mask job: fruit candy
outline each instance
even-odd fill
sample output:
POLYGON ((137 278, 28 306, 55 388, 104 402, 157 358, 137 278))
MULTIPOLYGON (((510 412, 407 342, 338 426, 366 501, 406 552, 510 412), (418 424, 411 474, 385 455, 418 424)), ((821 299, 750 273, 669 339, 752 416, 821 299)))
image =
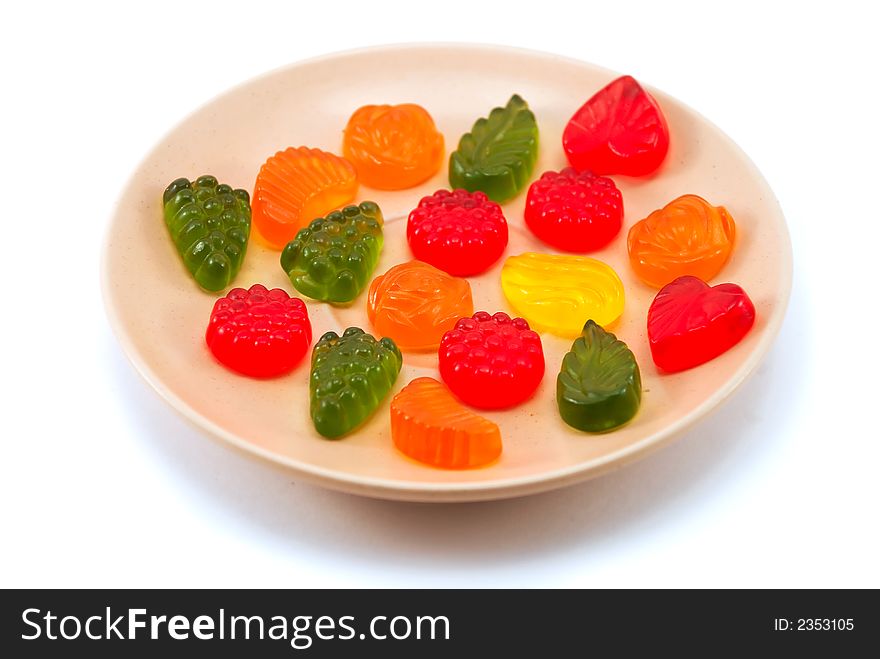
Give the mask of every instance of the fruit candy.
POLYGON ((618 174, 641 176, 649 174, 658 168, 666 156, 669 145, 669 130, 663 114, 655 99, 630 76, 623 76, 614 80, 588 100, 573 116, 563 132, 563 147, 570 163, 579 170, 589 170, 599 175, 618 174))
POLYGON ((354 199, 358 185, 355 167, 345 159, 330 153, 306 147, 291 148, 273 155, 262 165, 256 180, 253 198, 253 221, 258 231, 268 244, 277 249, 281 249, 304 227, 315 218, 320 217, 354 199))
POLYGON ((391 431, 393 440, 397 448, 410 458, 432 466, 450 469, 466 469, 485 465, 497 459, 502 449, 500 430, 496 424, 468 410, 457 401, 443 384, 431 378, 424 377, 413 380, 391 400, 391 431))
POLYGON ((478 119, 470 132, 461 137, 457 150, 450 155, 449 178, 451 187, 485 192, 490 199, 500 203, 515 197, 527 183, 533 171, 538 156, 538 128, 534 115, 520 95, 513 95, 504 108, 497 107, 492 110, 487 118, 478 119))
POLYGON ((557 381, 557 403, 560 415, 567 424, 577 429, 592 432, 606 432, 627 423, 637 413, 641 398, 641 382, 638 364, 627 345, 589 319, 584 327, 581 336, 574 341, 571 351, 565 355, 557 381))
POLYGON ((527 321, 521 318, 511 319, 506 313, 498 312, 493 315, 481 310, 471 317, 459 319, 454 328, 443 336, 439 350, 439 369, 441 377, 454 394, 467 404, 484 409, 507 408, 523 402, 533 394, 543 377, 545 365, 540 335, 530 329, 527 321))
POLYGON ((724 207, 714 207, 697 195, 683 195, 632 226, 628 235, 628 247, 630 262, 637 276, 649 285, 658 288, 683 275, 692 275, 707 281, 718 274, 732 252, 735 236, 735 222, 724 207))
POLYGON ((314 299, 335 303, 347 303, 356 298, 366 286, 377 263, 383 245, 382 214, 378 206, 372 202, 366 201, 358 205, 349 206, 312 221, 307 227, 300 230, 292 241, 282 251, 280 262, 294 287, 303 294, 314 299))
POLYGON ((438 172, 443 162, 444 150, 444 137, 437 130, 430 114, 421 106, 414 104, 394 105, 367 105, 360 108, 351 116, 344 133, 343 154, 355 167, 361 182, 371 187, 386 190, 394 190, 412 187, 426 180, 438 172))
POLYGON ((654 362, 661 369, 668 372, 682 371, 706 362, 720 355, 739 342, 750 331, 755 319, 755 309, 751 300, 742 288, 735 284, 725 283, 711 287, 697 277, 682 276, 663 287, 658 293, 649 308, 647 324, 649 342, 654 362))
POLYGON ((369 289, 367 308, 368 318, 378 334, 392 338, 402 351, 419 351, 436 350, 444 333, 452 328, 460 317, 472 315, 474 310, 470 286, 467 280, 451 276, 428 264, 415 260, 392 267, 386 274, 375 277, 369 289))
POLYGON ((503 252, 508 242, 508 228, 506 220, 499 205, 489 200, 483 192, 469 192, 460 188, 452 192, 441 190, 423 198, 416 209, 409 214, 407 226, 407 239, 415 258, 430 264, 452 275, 467 276, 479 274, 496 262, 503 252))
POLYGON ((281 289, 268 290, 262 284, 256 284, 247 289, 235 288, 215 302, 205 337, 210 350, 221 363, 233 370, 245 375, 264 378, 277 376, 290 371, 299 363, 311 343, 312 331, 305 304, 299 298, 291 297, 281 289))
POLYGON ((216 177, 205 175, 192 182, 185 178, 176 179, 168 186, 163 195, 164 219, 173 241, 187 268, 201 287, 210 291, 218 291, 228 286, 238 273, 245 255, 250 232, 251 212, 248 193, 241 189, 234 189, 224 184, 218 184, 216 177))
POLYGON ((341 336, 332 331, 324 334, 315 345, 312 355, 310 381, 310 414, 316 429, 323 436, 332 439, 339 438, 358 427, 372 415, 393 387, 402 365, 401 353, 391 338, 376 339, 359 328, 350 326, 341 336))
POLYGON ((615 271, 602 261, 583 256, 525 253, 507 258, 501 272, 501 284, 504 295, 515 312, 523 316, 537 331, 546 331, 566 338, 578 336, 587 320, 592 319, 602 326, 611 326, 623 313, 625 299, 623 285, 615 271))

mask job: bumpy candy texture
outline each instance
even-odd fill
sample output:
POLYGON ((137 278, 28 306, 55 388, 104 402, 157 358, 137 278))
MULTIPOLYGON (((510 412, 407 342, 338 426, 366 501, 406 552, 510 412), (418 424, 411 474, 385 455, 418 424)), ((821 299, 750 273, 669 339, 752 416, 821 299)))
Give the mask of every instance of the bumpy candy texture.
POLYGON ((392 338, 402 351, 421 351, 436 350, 444 333, 452 328, 458 319, 473 314, 474 310, 470 286, 467 280, 452 276, 428 264, 415 260, 392 267, 384 274, 375 278, 370 286, 367 305, 368 318, 378 334, 392 338))
POLYGON ((515 312, 526 318, 535 329, 568 338, 578 336, 587 320, 592 319, 603 326, 609 326, 616 322, 623 312, 625 301, 624 287, 616 272, 604 262, 584 256, 526 253, 507 258, 501 272, 501 285, 505 297, 515 312))
POLYGON ((623 203, 621 193, 610 178, 596 175, 588 171, 579 172, 569 167, 558 172, 547 171, 529 187, 524 215, 526 223, 535 235, 547 244, 562 250, 573 252, 586 252, 600 249, 613 239, 620 230, 623 217, 623 203))
POLYGON ((615 429, 629 421, 637 413, 641 399, 641 382, 639 368, 633 354, 625 344, 591 320, 586 323, 580 337, 576 339, 570 352, 565 355, 557 381, 557 403, 560 415, 567 424, 577 429, 590 432, 603 432, 615 429))
POLYGON ((460 404, 443 384, 431 378, 416 378, 400 391, 391 401, 391 430, 394 443, 401 452, 414 460, 437 467, 451 469, 465 469, 483 466, 497 459, 502 450, 501 434, 497 425, 489 420, 470 411, 460 404))
POLYGON ((361 183, 378 189, 393 190, 408 188, 423 182, 439 171, 444 159, 444 137, 437 129, 431 116, 424 108, 415 104, 394 105, 367 105, 360 108, 351 116, 344 133, 343 154, 355 167, 361 183))
POLYGON ((341 336, 332 331, 324 334, 316 344, 312 354, 310 382, 310 414, 316 429, 322 435, 330 439, 339 438, 357 428, 373 414, 394 385, 402 365, 402 355, 391 338, 376 339, 359 328, 350 326, 341 336))
POLYGON ((528 322, 521 318, 511 319, 506 313, 498 312, 492 315, 481 310, 468 318, 463 318, 442 338, 439 350, 439 369, 442 379, 459 399, 472 406, 485 409, 497 409, 511 407, 520 403, 532 396, 543 377, 545 366, 542 344, 539 335, 530 329, 528 322))
POLYGON ((286 292, 278 288, 270 290, 260 284, 255 284, 248 289, 236 288, 215 302, 206 333, 206 342, 216 359, 229 368, 244 375, 263 378, 281 375, 292 370, 304 356, 311 342, 312 332, 307 310, 302 300, 290 297, 286 292))
POLYGON ((486 270, 499 259, 508 242, 508 225, 500 206, 487 198, 485 193, 458 189, 452 192, 443 189, 423 198, 416 209, 409 214, 407 226, 407 240, 416 259, 423 261, 455 276, 469 276, 478 274, 486 270))
POLYGON ((501 203, 515 197, 525 186, 532 174, 538 156, 538 126, 534 115, 520 95, 513 95, 505 107, 495 107, 486 118, 478 119, 470 132, 461 137, 457 150, 450 155, 449 178, 451 187, 485 192, 491 200, 501 203))
POLYGON ((282 251, 280 262, 294 287, 303 294, 314 299, 339 304, 348 303, 357 297, 366 286, 378 261, 383 244, 382 213, 375 203, 367 201, 356 206, 352 205, 314 220, 305 228, 299 231, 294 239, 282 251))
POLYGON ((697 277, 683 275, 665 286, 658 292, 649 309, 647 325, 649 342, 654 362, 661 369, 668 372, 682 371, 706 362, 727 351, 741 340, 753 326, 755 318, 755 307, 746 292, 737 284, 725 283, 711 287, 697 277))
POLYGON ((239 272, 245 255, 250 232, 251 212, 248 192, 219 183, 214 176, 204 175, 192 182, 185 178, 176 179, 166 189, 163 196, 165 222, 173 241, 187 268, 200 286, 208 291, 219 291, 228 286, 239 272))
POLYGON ((683 275, 691 275, 707 281, 717 275, 730 256, 735 242, 735 222, 724 207, 714 207, 701 197, 694 195, 683 195, 632 226, 628 235, 628 247, 630 262, 637 276, 649 285, 658 288, 683 275))
POLYGON ((563 147, 570 163, 579 170, 588 170, 600 175, 617 174, 640 176, 650 174, 660 166, 667 153, 669 145, 669 130, 664 116, 655 99, 630 76, 623 76, 611 82, 587 101, 573 116, 563 132, 563 147))
POLYGON ((253 221, 258 231, 268 244, 278 249, 283 248, 299 231, 315 218, 323 216, 330 211, 352 201, 357 191, 358 181, 354 166, 343 158, 321 150, 305 147, 291 148, 271 156, 262 166, 256 180, 253 198, 253 221))

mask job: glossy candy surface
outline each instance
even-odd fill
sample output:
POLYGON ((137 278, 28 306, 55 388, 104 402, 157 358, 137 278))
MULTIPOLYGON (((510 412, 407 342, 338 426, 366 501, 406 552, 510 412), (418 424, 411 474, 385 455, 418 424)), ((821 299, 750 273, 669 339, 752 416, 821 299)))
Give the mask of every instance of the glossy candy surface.
POLYGON ((497 425, 487 419, 472 412, 460 404, 443 384, 431 378, 423 377, 412 381, 393 398, 390 405, 392 438, 397 448, 410 458, 432 466, 450 469, 465 469, 483 466, 497 459, 502 450, 501 434, 497 425))
POLYGON ((439 171, 444 159, 444 137, 437 129, 431 116, 424 108, 415 104, 394 105, 367 105, 360 108, 351 116, 344 132, 343 154, 355 167, 362 184, 378 189, 393 190, 408 188, 423 182, 439 171))
POLYGON ((384 274, 376 277, 370 285, 367 304, 368 318, 378 334, 392 338, 402 351, 421 351, 436 350, 444 333, 452 328, 460 317, 472 315, 474 311, 470 285, 466 279, 454 277, 428 264, 414 260, 393 267, 384 274))
POLYGON ((310 383, 310 414, 316 429, 323 436, 332 439, 339 438, 357 428, 373 414, 394 385, 402 365, 402 355, 391 338, 376 339, 359 328, 351 326, 340 336, 334 332, 327 332, 319 339, 312 352, 310 383))
POLYGON ((632 226, 628 235, 628 248, 630 262, 636 275, 648 285, 659 288, 683 275, 692 275, 704 280, 712 279, 728 260, 733 249, 736 230, 734 220, 723 206, 715 207, 697 195, 685 195, 677 198, 632 226))
POLYGON ((290 296, 280 288, 268 290, 262 284, 256 284, 247 289, 235 288, 215 302, 205 337, 207 345, 218 361, 233 370, 245 375, 262 378, 278 376, 291 371, 302 359, 311 343, 312 331, 306 307, 302 300, 290 296))
POLYGON ((219 291, 228 286, 239 272, 245 255, 250 232, 251 212, 248 193, 241 189, 233 190, 229 185, 219 184, 214 176, 204 175, 192 182, 185 178, 176 179, 166 189, 163 196, 163 211, 165 222, 173 241, 187 268, 200 286, 208 291, 219 291))
POLYGON ((280 249, 293 239, 299 230, 315 219, 353 200, 358 188, 357 174, 353 165, 343 158, 321 150, 304 147, 295 148, 291 147, 272 156, 262 165, 256 180, 253 198, 253 222, 263 239, 272 247, 280 249))
POLYGON ((654 362, 661 369, 668 372, 676 372, 691 368, 715 358, 735 345, 749 332, 755 321, 755 309, 751 300, 744 290, 736 284, 726 283, 711 287, 697 277, 683 276, 662 287, 649 307, 647 325, 650 348, 654 362))
POLYGON ((545 366, 541 339, 523 318, 511 319, 506 313, 498 312, 493 315, 480 310, 471 317, 460 319, 453 329, 443 336, 439 350, 439 371, 444 382, 459 399, 472 406, 485 409, 496 409, 512 407, 531 397, 543 377, 545 366))
POLYGON ((383 216, 377 204, 366 201, 357 206, 353 205, 314 220, 306 227, 298 232, 295 238, 282 251, 280 262, 294 287, 303 294, 314 299, 340 304, 348 303, 356 298, 366 286, 378 261, 383 244, 383 216))

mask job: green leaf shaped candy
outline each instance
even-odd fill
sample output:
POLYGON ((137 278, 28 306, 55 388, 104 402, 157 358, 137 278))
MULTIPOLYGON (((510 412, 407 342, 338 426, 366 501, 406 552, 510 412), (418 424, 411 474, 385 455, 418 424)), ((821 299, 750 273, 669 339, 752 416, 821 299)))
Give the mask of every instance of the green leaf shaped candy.
POLYGON ((535 117, 525 100, 514 94, 505 107, 495 107, 486 118, 478 119, 470 132, 462 136, 457 149, 450 155, 449 172, 450 185, 454 188, 463 188, 469 191, 482 191, 492 200, 500 203, 515 197, 526 185, 534 169, 538 153, 538 128, 535 117))
POLYGON ((641 383, 639 367, 633 354, 625 344, 590 319, 584 326, 581 336, 574 341, 571 351, 565 355, 557 381, 557 404, 562 419, 569 425, 579 430, 591 432, 603 432, 615 429, 629 421, 637 413, 641 398, 641 383))
POLYGON ((337 439, 357 428, 373 414, 392 388, 402 366, 402 355, 393 340, 387 337, 377 341, 373 336, 356 327, 350 327, 340 336, 331 331, 324 334, 313 348, 310 379, 310 414, 317 431, 326 438, 337 439))

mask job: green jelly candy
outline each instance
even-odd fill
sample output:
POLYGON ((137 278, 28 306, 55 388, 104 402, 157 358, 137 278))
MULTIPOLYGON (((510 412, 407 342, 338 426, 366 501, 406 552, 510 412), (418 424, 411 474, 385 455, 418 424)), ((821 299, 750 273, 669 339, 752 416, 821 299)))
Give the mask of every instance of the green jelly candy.
POLYGON ((577 429, 590 432, 603 432, 615 429, 629 421, 637 413, 641 398, 641 383, 639 367, 633 354, 625 344, 590 319, 584 327, 581 336, 574 341, 571 351, 565 355, 557 381, 557 403, 561 417, 568 424, 577 429))
POLYGON ((326 438, 333 439, 339 438, 357 428, 373 414, 394 385, 402 365, 402 354, 391 338, 376 339, 359 328, 350 326, 341 336, 332 331, 324 334, 315 345, 312 355, 310 381, 310 414, 317 431, 326 438))
POLYGON ((538 128, 535 117, 525 101, 519 95, 513 95, 505 107, 495 107, 486 118, 478 119, 470 132, 461 137, 457 150, 450 155, 449 178, 452 188, 462 188, 472 192, 481 190, 492 200, 500 203, 515 197, 527 184, 536 163, 538 152, 538 128))
POLYGON ((242 189, 232 189, 229 185, 219 184, 214 176, 204 175, 192 182, 185 178, 179 178, 169 185, 163 194, 164 218, 173 241, 187 268, 200 286, 208 291, 219 291, 227 287, 239 273, 246 251, 251 227, 251 211, 248 192, 242 189))
POLYGON ((327 302, 344 304, 352 301, 360 294, 369 282, 383 245, 382 214, 377 204, 367 201, 357 205, 351 205, 312 221, 309 225, 298 232, 295 238, 286 245, 281 255, 281 265, 295 288, 301 293, 311 298, 327 302))

